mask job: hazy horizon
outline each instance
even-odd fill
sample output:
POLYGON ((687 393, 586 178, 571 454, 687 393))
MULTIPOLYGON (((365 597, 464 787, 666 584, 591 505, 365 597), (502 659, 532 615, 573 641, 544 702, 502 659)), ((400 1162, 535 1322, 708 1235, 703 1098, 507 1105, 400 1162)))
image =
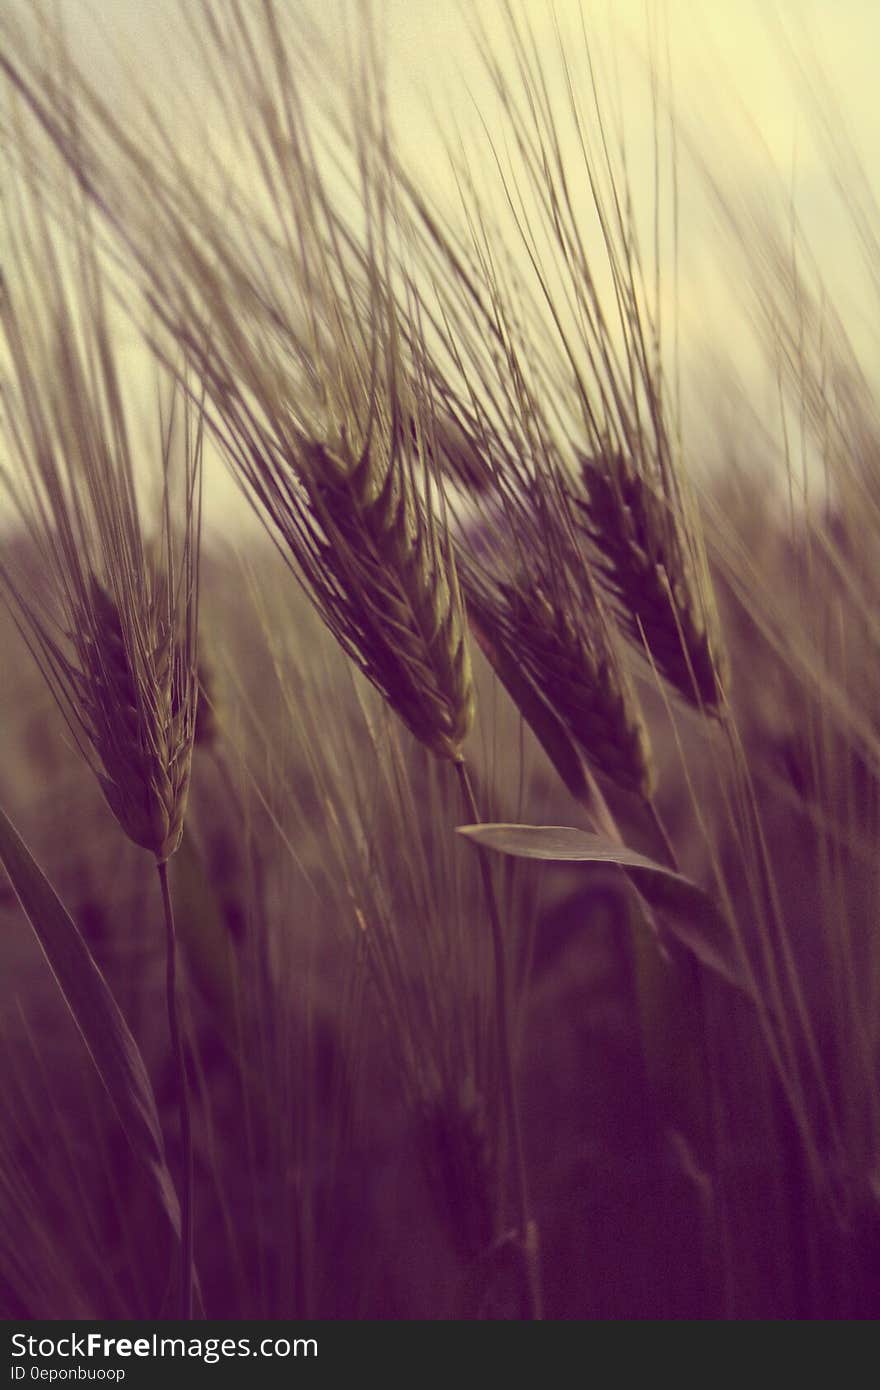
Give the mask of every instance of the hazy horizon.
MULTIPOLYGON (((866 300, 865 268, 838 188, 821 119, 830 116, 834 134, 850 139, 866 170, 880 167, 880 110, 873 92, 873 63, 880 46, 880 8, 859 0, 830 4, 693 3, 683 0, 660 4, 524 0, 513 8, 529 25, 546 72, 562 84, 555 24, 565 36, 565 52, 575 74, 583 71, 586 91, 585 37, 611 102, 617 102, 626 128, 628 177, 638 220, 650 237, 654 190, 654 115, 649 66, 655 61, 676 113, 679 216, 678 279, 671 276, 669 134, 661 96, 661 190, 666 228, 661 294, 665 323, 678 317, 680 358, 686 398, 699 413, 701 399, 724 387, 727 372, 741 375, 757 408, 766 409, 776 389, 750 331, 750 291, 744 282, 744 262, 723 228, 708 192, 707 169, 729 195, 773 211, 777 223, 795 209, 829 295, 870 370, 878 360, 872 300, 866 300), (816 81, 828 86, 811 106, 816 81), (809 78, 796 70, 799 59, 810 69, 809 78)), ((441 5, 420 0, 381 0, 371 7, 387 63, 392 129, 423 186, 456 216, 459 203, 444 144, 458 130, 463 150, 479 173, 490 171, 494 157, 482 121, 494 132, 492 94, 473 21, 484 27, 494 53, 503 53, 503 0, 441 5)), ((58 0, 72 47, 104 93, 124 106, 138 82, 155 101, 166 93, 180 143, 187 141, 186 101, 203 99, 180 37, 177 0, 142 6, 119 0, 96 7, 83 0, 58 0)), ((296 9, 342 53, 357 43, 359 4, 298 0, 296 9)), ((211 505, 224 514, 236 494, 224 482, 211 505)), ((580 191, 588 217, 590 212, 585 179, 580 191)))

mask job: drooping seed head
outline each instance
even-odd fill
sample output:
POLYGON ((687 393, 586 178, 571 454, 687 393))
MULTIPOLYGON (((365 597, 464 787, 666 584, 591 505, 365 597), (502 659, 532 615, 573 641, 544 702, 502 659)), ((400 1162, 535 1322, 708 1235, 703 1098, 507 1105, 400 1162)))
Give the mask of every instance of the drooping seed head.
POLYGON ((654 785, 649 738, 632 686, 615 650, 613 636, 597 608, 590 613, 586 594, 582 610, 558 600, 548 587, 532 579, 503 587, 508 607, 508 623, 515 650, 549 703, 558 713, 593 767, 619 786, 650 800, 654 785))
POLYGON ((726 677, 726 662, 708 574, 685 543, 673 504, 652 487, 619 453, 608 452, 597 458, 580 460, 586 497, 575 499, 585 520, 585 529, 599 559, 597 569, 617 604, 617 612, 626 631, 640 648, 646 647, 656 667, 685 700, 714 714, 723 706, 726 677))
POLYGON ((324 537, 317 540, 324 571, 321 602, 337 635, 416 737, 440 757, 457 760, 473 719, 474 696, 465 620, 451 549, 440 539, 434 518, 427 513, 405 470, 393 455, 382 467, 375 449, 369 447, 351 464, 324 445, 313 445, 305 454, 306 485, 316 521, 324 537))

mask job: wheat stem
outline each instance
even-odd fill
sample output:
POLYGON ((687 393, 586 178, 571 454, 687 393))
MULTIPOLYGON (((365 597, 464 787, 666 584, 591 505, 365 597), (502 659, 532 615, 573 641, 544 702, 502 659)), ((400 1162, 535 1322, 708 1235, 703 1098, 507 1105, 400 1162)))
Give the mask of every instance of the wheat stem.
POLYGON ((156 864, 162 893, 166 932, 166 997, 172 1053, 176 1070, 183 1156, 183 1176, 181 1198, 180 1297, 182 1320, 189 1321, 192 1317, 193 1266, 193 1160, 189 1092, 185 1058, 179 1019, 176 970, 177 958, 177 941, 172 901, 167 872, 167 861, 156 864))
MULTIPOLYGON (((541 1285, 534 1225, 530 1219, 525 1157, 512 1051, 509 1012, 509 983, 503 932, 488 852, 477 846, 478 855, 491 931, 495 980, 496 1026, 503 1096, 510 1148, 512 1152, 517 1224, 526 1266, 530 1314, 536 1321, 542 1317, 541 1285)), ((455 763, 467 812, 474 824, 482 821, 465 761, 460 760, 455 763)))
MULTIPOLYGON (((709 1163, 712 1186, 712 1210, 703 1235, 704 1256, 707 1280, 712 1278, 712 1272, 720 1263, 720 1279, 719 1296, 729 1301, 730 1271, 729 1235, 719 1210, 719 1195, 721 1134, 720 1119, 722 1102, 715 1070, 710 1017, 701 967, 693 956, 685 953, 675 967, 685 992, 685 1000, 692 1005, 694 1021, 693 1037, 699 1062, 702 1086, 705 1094, 705 1107, 698 1120, 703 1131, 700 1160, 709 1163)), ((656 850, 658 859, 666 862, 675 873, 681 872, 676 851, 653 798, 647 805, 648 817, 657 841, 656 850)))

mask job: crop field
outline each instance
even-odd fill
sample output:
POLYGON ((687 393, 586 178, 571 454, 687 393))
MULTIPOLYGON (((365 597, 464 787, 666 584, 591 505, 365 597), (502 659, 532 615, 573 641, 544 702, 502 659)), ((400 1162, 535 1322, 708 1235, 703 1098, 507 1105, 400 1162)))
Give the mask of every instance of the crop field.
POLYGON ((626 36, 590 0, 480 0, 436 19, 461 47, 461 89, 415 111, 393 4, 344 3, 323 26, 316 6, 272 0, 162 0, 163 23, 141 49, 89 60, 69 4, 0 7, 0 865, 0 1314, 7 1319, 829 1319, 880 1315, 880 401, 877 349, 880 223, 870 131, 854 128, 820 50, 781 9, 767 35, 810 163, 749 180, 724 120, 695 117, 676 65, 681 8, 649 4, 626 36))

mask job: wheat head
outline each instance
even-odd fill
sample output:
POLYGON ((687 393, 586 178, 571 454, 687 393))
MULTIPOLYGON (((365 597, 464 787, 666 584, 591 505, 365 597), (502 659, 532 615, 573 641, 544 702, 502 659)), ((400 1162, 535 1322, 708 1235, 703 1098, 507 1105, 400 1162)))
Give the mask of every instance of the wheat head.
POLYGON ((581 458, 581 466, 585 497, 576 500, 598 559, 599 573, 616 600, 619 618, 632 641, 647 649, 657 669, 686 701, 717 714, 723 706, 726 672, 722 642, 708 588, 708 575, 698 575, 699 568, 679 534, 671 501, 659 495, 622 454, 610 452, 598 459, 581 458))
POLYGON ((418 739, 440 756, 457 760, 473 718, 474 697, 463 610, 451 556, 443 556, 432 517, 428 518, 406 482, 405 472, 389 463, 383 477, 372 450, 366 450, 351 467, 325 446, 317 445, 308 450, 306 475, 315 513, 326 536, 321 551, 327 572, 338 580, 340 601, 332 605, 362 668, 418 739))
POLYGON ((73 676, 85 730, 101 767, 96 774, 109 806, 129 838, 164 862, 177 850, 182 834, 189 786, 196 706, 196 682, 180 643, 159 615, 150 611, 145 633, 146 647, 127 630, 116 602, 96 577, 92 575, 88 606, 81 611, 77 636, 78 666, 73 676))
POLYGON ((126 836, 164 862, 181 842, 197 702, 196 678, 201 457, 201 436, 171 383, 161 384, 153 478, 136 470, 130 419, 118 367, 107 285, 86 209, 72 196, 66 236, 53 224, 39 189, 15 188, 3 222, 9 245, 10 280, 0 291, 0 349, 5 345, 10 369, 4 388, 4 433, 10 465, 1 474, 6 495, 40 564, 37 573, 19 567, 13 547, 0 562, 0 583, 25 638, 126 836), (141 515, 152 483, 155 508, 148 538, 141 515))
POLYGON ((548 586, 533 581, 505 586, 510 634, 522 662, 578 743, 590 765, 617 785, 650 801, 654 780, 648 735, 629 680, 614 650, 613 637, 597 611, 585 623, 583 613, 557 600, 548 586))

